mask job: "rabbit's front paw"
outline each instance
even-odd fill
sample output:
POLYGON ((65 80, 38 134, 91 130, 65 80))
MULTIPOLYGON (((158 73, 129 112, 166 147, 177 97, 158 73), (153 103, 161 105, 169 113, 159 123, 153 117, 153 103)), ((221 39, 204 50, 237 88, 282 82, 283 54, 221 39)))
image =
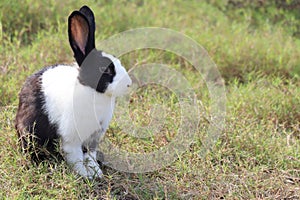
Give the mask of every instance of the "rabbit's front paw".
POLYGON ((84 163, 78 163, 74 165, 74 171, 83 177, 90 179, 98 178, 102 178, 103 174, 98 164, 94 162, 89 162, 85 161, 84 163))
POLYGON ((98 163, 96 167, 96 165, 89 165, 85 168, 87 168, 87 173, 88 173, 87 177, 90 179, 98 178, 102 178, 103 174, 102 171, 98 165, 98 163))
POLYGON ((89 174, 86 167, 83 163, 84 162, 78 162, 74 164, 73 169, 75 172, 83 177, 89 178, 88 177, 90 176, 88 176, 89 174))
POLYGON ((95 178, 102 178, 103 174, 102 171, 99 166, 96 160, 95 156, 93 156, 93 154, 86 153, 85 155, 84 153, 84 160, 88 175, 88 178, 92 179, 95 178))

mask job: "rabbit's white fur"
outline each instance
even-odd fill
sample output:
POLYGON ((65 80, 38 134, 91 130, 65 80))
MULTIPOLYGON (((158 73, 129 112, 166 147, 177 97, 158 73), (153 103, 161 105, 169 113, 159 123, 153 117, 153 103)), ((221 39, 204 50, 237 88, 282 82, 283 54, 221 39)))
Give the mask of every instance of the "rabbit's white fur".
MULTIPOLYGON (((43 146, 50 150, 55 147, 54 141, 60 136, 62 143, 62 148, 67 162, 81 175, 88 178, 101 177, 102 173, 96 160, 96 152, 99 139, 105 132, 112 117, 115 103, 115 98, 125 93, 132 82, 129 76, 119 60, 113 56, 96 50, 94 37, 95 29, 94 15, 91 9, 87 6, 83 6, 78 10, 73 11, 68 18, 68 32, 70 45, 73 51, 77 63, 71 66, 65 65, 52 66, 44 68, 31 76, 27 79, 19 95, 19 106, 16 117, 16 127, 23 149, 34 150, 31 144, 33 142, 43 146), (26 140, 27 132, 33 136, 26 140)), ((35 156, 35 150, 31 155, 38 160, 46 154, 41 153, 35 156)))
POLYGON ((84 155, 82 151, 82 144, 95 140, 97 141, 106 130, 112 117, 115 103, 115 97, 124 94, 127 90, 129 85, 131 85, 131 80, 125 69, 121 64, 119 60, 108 54, 102 52, 103 56, 108 57, 114 62, 116 74, 112 83, 108 87, 105 93, 100 93, 88 86, 82 85, 78 79, 78 74, 80 69, 76 63, 72 66, 61 65, 44 72, 41 79, 42 91, 45 97, 45 110, 49 117, 50 122, 58 126, 58 133, 62 139, 62 147, 68 163, 74 166, 75 170, 84 177, 92 178, 94 176, 101 176, 102 173, 96 161, 96 151, 88 152, 84 155), (85 165, 83 164, 88 159, 85 165))

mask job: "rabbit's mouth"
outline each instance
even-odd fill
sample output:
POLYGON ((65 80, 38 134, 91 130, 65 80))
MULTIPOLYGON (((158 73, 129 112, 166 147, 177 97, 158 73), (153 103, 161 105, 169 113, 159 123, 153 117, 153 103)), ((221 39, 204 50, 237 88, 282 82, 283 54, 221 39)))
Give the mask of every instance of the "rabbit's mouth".
POLYGON ((105 93, 106 94, 113 97, 117 97, 125 95, 130 93, 131 89, 132 81, 128 75, 126 74, 127 75, 118 80, 120 81, 115 81, 115 80, 110 84, 108 86, 105 93))

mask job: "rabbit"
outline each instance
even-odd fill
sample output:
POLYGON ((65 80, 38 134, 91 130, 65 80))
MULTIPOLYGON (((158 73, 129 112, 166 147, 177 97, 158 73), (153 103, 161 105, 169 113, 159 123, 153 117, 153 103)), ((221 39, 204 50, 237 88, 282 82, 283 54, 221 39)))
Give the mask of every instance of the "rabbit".
POLYGON ((95 20, 93 11, 87 6, 83 6, 78 10, 73 11, 68 19, 68 32, 69 42, 74 54, 76 62, 71 65, 60 64, 46 67, 35 73, 27 78, 19 94, 19 104, 16 116, 15 126, 23 150, 28 151, 33 150, 33 146, 44 147, 45 152, 32 153, 32 157, 38 159, 48 155, 47 152, 53 152, 56 147, 56 140, 61 141, 61 149, 65 160, 72 168, 76 172, 80 175, 90 179, 104 176, 96 160, 96 152, 99 138, 103 136, 107 129, 112 118, 116 97, 127 94, 132 81, 126 70, 122 65, 119 59, 102 51, 97 51, 95 47, 95 20))

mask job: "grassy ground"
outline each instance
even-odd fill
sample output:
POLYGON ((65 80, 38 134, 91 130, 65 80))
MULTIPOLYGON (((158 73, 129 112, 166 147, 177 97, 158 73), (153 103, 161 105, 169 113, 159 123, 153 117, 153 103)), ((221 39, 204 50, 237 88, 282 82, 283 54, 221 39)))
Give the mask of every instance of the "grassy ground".
MULTIPOLYGON (((174 0, 166 2, 154 1, 95 1, 91 2, 75 1, 62 2, 56 1, 39 1, 27 0, 22 5, 17 1, 1 1, 0 6, 1 31, 0 61, 0 106, 1 111, 0 116, 0 198, 23 199, 178 199, 300 199, 300 62, 299 15, 291 15, 295 12, 269 4, 264 1, 184 1, 174 0), (205 134, 209 121, 209 101, 206 86, 198 81, 192 66, 169 53, 152 50, 134 52, 120 57, 124 64, 128 66, 145 61, 170 64, 187 77, 203 107, 203 115, 195 141, 185 153, 178 156, 175 162, 157 171, 139 174, 120 172, 109 167, 103 166, 105 176, 102 180, 87 181, 75 175, 69 168, 64 161, 44 163, 38 166, 32 166, 25 156, 20 153, 14 128, 14 119, 18 102, 17 95, 26 77, 43 66, 58 63, 69 63, 73 60, 67 37, 67 17, 72 10, 79 8, 82 4, 87 4, 95 11, 97 26, 96 36, 99 41, 119 32, 133 28, 153 26, 170 28, 190 36, 205 48, 216 64, 226 84, 227 102, 226 126, 212 151, 204 156, 200 155, 202 144, 201 139, 205 134), (258 2, 266 3, 261 6, 258 2)), ((177 132, 179 109, 176 99, 168 98, 161 88, 145 88, 132 97, 135 107, 131 108, 134 124, 149 123, 149 115, 145 114, 150 108, 152 104, 164 102, 170 109, 164 130, 158 135, 142 140, 136 139, 121 131, 113 120, 107 135, 114 144, 133 152, 146 152, 161 148, 174 138, 177 132)))

